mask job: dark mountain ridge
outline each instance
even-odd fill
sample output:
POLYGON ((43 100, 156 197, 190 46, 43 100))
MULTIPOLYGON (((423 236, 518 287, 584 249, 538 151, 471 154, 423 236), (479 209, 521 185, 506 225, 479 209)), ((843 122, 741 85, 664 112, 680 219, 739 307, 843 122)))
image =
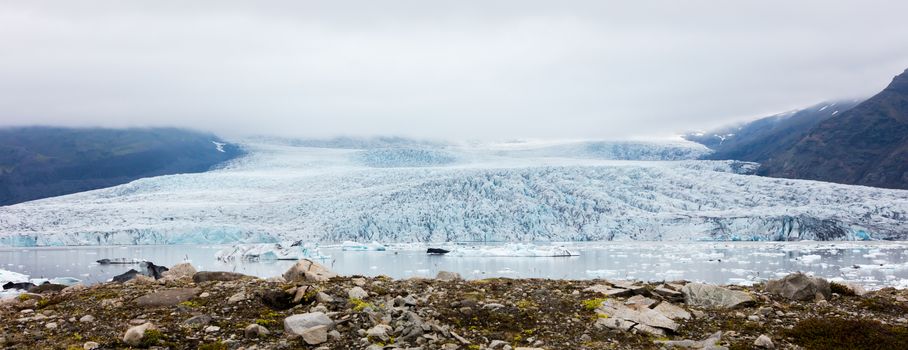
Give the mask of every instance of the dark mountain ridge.
POLYGON ((181 173, 202 172, 243 154, 240 148, 224 141, 212 134, 173 128, 124 129, 36 127, 0 128, 0 205, 5 205, 118 185, 145 177, 181 173))
POLYGON ((820 103, 804 109, 774 115, 746 123, 723 128, 706 133, 691 133, 684 135, 685 139, 703 144, 714 151, 704 159, 723 160, 730 159, 762 163, 767 161, 775 155, 788 149, 798 142, 814 127, 820 123, 852 108, 862 100, 840 100, 820 103))
POLYGON ((888 188, 908 189, 908 69, 897 77, 881 92, 851 109, 821 122, 791 147, 763 163, 759 174, 776 177, 807 179, 888 188))
POLYGON ((862 102, 856 100, 822 103, 802 110, 772 116, 744 124, 720 129, 707 133, 691 133, 684 136, 688 140, 703 144, 714 150, 706 159, 729 159, 762 163, 757 174, 765 176, 815 180, 839 183, 901 189, 908 189, 908 70, 894 78, 882 92, 862 102))

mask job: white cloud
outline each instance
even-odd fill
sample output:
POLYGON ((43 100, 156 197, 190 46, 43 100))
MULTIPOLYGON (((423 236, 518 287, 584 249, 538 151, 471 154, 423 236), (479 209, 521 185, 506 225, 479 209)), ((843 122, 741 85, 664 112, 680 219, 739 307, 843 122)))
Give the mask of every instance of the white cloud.
POLYGON ((610 138, 667 134, 692 128, 709 127, 836 98, 872 95, 908 66, 908 21, 903 20, 908 3, 885 1, 767 1, 747 3, 714 0, 609 2, 493 1, 430 2, 426 1, 192 1, 0 1, 0 125, 43 124, 118 126, 177 125, 230 134, 268 134, 312 136, 389 134, 445 138, 576 137, 610 138))

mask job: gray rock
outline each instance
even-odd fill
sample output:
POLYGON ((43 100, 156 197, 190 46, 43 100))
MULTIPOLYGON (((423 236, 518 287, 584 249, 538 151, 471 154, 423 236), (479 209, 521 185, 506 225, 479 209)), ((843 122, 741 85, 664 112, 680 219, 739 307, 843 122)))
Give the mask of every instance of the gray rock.
POLYGON ((644 306, 633 305, 629 306, 612 299, 606 299, 596 311, 597 313, 606 317, 597 320, 602 325, 610 328, 626 330, 633 328, 655 335, 663 335, 665 330, 675 331, 679 326, 677 323, 659 312, 644 306))
POLYGON ((205 328, 204 331, 207 333, 213 333, 218 332, 222 329, 220 327, 211 325, 205 328))
POLYGON ((728 348, 717 344, 720 343, 723 333, 722 331, 718 331, 706 339, 701 341, 687 340, 656 340, 654 343, 670 348, 676 347, 677 348, 703 349, 708 350, 727 350, 728 348))
POLYGON ((308 297, 307 295, 311 298, 310 294, 316 290, 315 287, 307 286, 302 286, 297 288, 294 294, 293 303, 297 304, 301 302, 308 297))
POLYGON ((321 312, 311 312, 313 313, 299 314, 290 316, 284 319, 284 328, 285 332, 292 337, 302 336, 305 330, 318 326, 332 327, 334 323, 327 315, 321 312))
POLYGON ((191 299, 197 295, 200 290, 196 288, 184 288, 180 289, 172 289, 153 292, 135 299, 136 304, 141 307, 149 307, 172 306, 191 299))
POLYGON ((684 295, 686 304, 703 307, 724 308, 730 308, 732 309, 754 305, 757 302, 749 294, 740 291, 736 291, 713 285, 694 283, 689 283, 683 287, 681 291, 684 295))
POLYGON ((244 334, 246 338, 261 338, 270 335, 270 331, 266 328, 260 325, 256 324, 251 324, 244 329, 244 334))
POLYGON ((323 292, 318 292, 316 295, 316 300, 318 303, 325 304, 332 303, 334 302, 334 298, 327 294, 323 292))
POLYGON ((123 338, 123 342, 131 346, 138 346, 144 338, 146 330, 153 330, 157 328, 151 323, 145 323, 138 326, 130 327, 125 333, 123 338))
POLYGON ((66 285, 49 283, 46 283, 33 287, 28 290, 31 293, 39 294, 52 293, 60 292, 68 287, 66 285))
POLYGON ((245 291, 241 291, 237 293, 228 298, 227 303, 230 304, 234 304, 248 299, 246 294, 245 291))
POLYGON ((85 315, 79 319, 79 322, 86 323, 91 323, 95 322, 95 317, 91 315, 85 315))
POLYGON ((190 327, 200 327, 208 324, 212 321, 212 317, 208 315, 199 315, 190 318, 182 322, 183 325, 190 327))
POLYGON ((831 289, 828 281, 822 278, 808 276, 799 272, 790 274, 779 280, 772 280, 767 282, 765 286, 765 290, 770 293, 778 295, 791 300, 800 301, 804 301, 828 299, 831 297, 831 289))
POLYGON ((384 342, 390 339, 388 332, 392 331, 392 329, 389 325, 380 324, 366 330, 366 336, 372 339, 379 339, 384 342))
POLYGON ((754 342, 754 346, 758 348, 769 349, 774 349, 775 347, 772 341, 768 336, 764 335, 760 335, 754 342))
POLYGON ((583 290, 586 292, 598 293, 608 297, 626 297, 634 295, 634 291, 628 289, 616 288, 600 284, 589 287, 583 290))
POLYGON ((362 300, 367 298, 368 296, 368 292, 357 286, 352 288, 348 291, 348 297, 352 299, 358 299, 362 300))
POLYGON ((662 314, 668 318, 674 320, 684 319, 685 320, 691 319, 691 314, 684 309, 678 306, 672 304, 668 302, 662 302, 652 309, 662 314))
POLYGON ((500 340, 493 340, 489 343, 488 348, 490 349, 494 349, 492 350, 504 348, 504 346, 509 345, 507 342, 500 340))
POLYGON ((83 349, 86 350, 94 350, 100 348, 100 344, 96 342, 90 341, 83 344, 83 349))
POLYGON ((653 305, 657 303, 657 301, 653 299, 645 297, 641 295, 636 295, 625 300, 625 304, 630 305, 634 305, 638 307, 645 307, 649 308, 653 305))
POLYGON ((337 276, 337 274, 331 271, 326 267, 308 259, 301 259, 283 274, 284 279, 289 282, 299 282, 303 281, 314 282, 322 282, 337 276))
POLYGON ((181 263, 171 267, 169 270, 162 273, 162 278, 166 280, 170 280, 191 279, 198 271, 189 263, 181 263))
POLYGON ((201 271, 194 274, 192 278, 195 283, 199 283, 211 281, 233 281, 249 277, 252 277, 242 274, 233 272, 215 271, 201 271))
POLYGON ((843 285, 857 296, 864 296, 868 293, 867 291, 862 285, 854 283, 845 283, 843 285))
POLYGON ((449 281, 462 280, 462 278, 460 274, 455 272, 443 271, 439 271, 436 277, 437 280, 449 281))
POLYGON ((322 325, 317 326, 313 327, 307 329, 302 332, 301 336, 306 343, 310 345, 314 345, 321 344, 327 341, 328 333, 328 326, 322 325))
POLYGON ((679 301, 683 300, 684 296, 681 292, 664 287, 658 287, 653 290, 654 293, 663 297, 669 300, 675 301, 679 301))

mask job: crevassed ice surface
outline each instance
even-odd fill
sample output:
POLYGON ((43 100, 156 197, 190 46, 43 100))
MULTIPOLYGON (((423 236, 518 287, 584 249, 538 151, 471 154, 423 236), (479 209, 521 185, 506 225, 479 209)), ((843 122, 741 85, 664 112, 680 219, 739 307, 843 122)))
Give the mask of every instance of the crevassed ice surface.
POLYGON ((245 144, 251 154, 213 172, 147 178, 116 187, 0 207, 0 244, 14 246, 266 242, 293 240, 331 242, 554 241, 609 240, 805 240, 904 239, 908 236, 908 191, 752 176, 756 164, 728 161, 692 161, 709 150, 693 143, 571 142, 440 145, 412 143, 404 147, 344 148, 316 148, 258 141, 245 144))

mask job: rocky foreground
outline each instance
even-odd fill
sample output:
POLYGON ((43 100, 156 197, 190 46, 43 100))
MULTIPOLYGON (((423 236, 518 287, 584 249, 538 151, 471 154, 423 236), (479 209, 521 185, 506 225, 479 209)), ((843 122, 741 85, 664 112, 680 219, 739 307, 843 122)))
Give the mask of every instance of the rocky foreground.
POLYGON ((725 287, 686 282, 646 283, 602 280, 580 281, 530 279, 463 280, 456 274, 443 272, 435 279, 392 280, 386 277, 341 277, 310 261, 304 259, 282 276, 265 280, 228 272, 198 272, 189 264, 176 265, 157 279, 140 274, 123 283, 114 282, 91 286, 38 286, 17 298, 0 301, 0 347, 14 349, 101 349, 124 348, 185 349, 648 349, 679 348, 714 349, 789 348, 820 349, 908 349, 908 291, 888 289, 866 293, 860 287, 841 285, 799 274, 753 287, 725 287))

